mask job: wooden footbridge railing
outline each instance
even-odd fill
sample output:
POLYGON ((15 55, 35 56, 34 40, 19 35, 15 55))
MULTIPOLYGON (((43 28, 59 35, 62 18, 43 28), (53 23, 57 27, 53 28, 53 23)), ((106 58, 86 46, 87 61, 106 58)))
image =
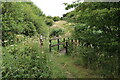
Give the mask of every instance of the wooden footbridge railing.
MULTIPOLYGON (((51 52, 52 51, 52 47, 58 46, 57 47, 58 52, 60 49, 60 45, 63 45, 63 47, 66 51, 67 54, 68 52, 68 42, 70 42, 77 46, 80 44, 80 41, 78 40, 71 39, 67 37, 62 38, 56 37, 58 38, 50 39, 49 40, 49 51, 51 52), (54 40, 55 41, 56 40, 57 42, 57 44, 52 44, 54 40)), ((40 45, 41 49, 43 45, 43 40, 45 39, 40 39, 40 45)))
POLYGON ((53 39, 49 39, 49 50, 51 53, 52 47, 57 46, 58 46, 58 52, 60 49, 60 45, 64 45, 63 46, 65 49, 67 54, 68 50, 67 52, 68 42, 66 41, 70 38, 55 38, 53 39), (57 44, 53 44, 52 46, 52 42, 53 40, 57 40, 57 44), (63 41, 60 41, 61 40, 63 41))

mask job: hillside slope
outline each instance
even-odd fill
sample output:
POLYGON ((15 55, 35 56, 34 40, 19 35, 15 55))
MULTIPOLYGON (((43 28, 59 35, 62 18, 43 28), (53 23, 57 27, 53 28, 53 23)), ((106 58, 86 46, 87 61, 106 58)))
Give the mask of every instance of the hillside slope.
POLYGON ((58 29, 62 29, 64 32, 65 33, 59 36, 61 37, 70 36, 72 31, 73 31, 73 26, 74 24, 66 22, 67 21, 56 21, 58 22, 54 22, 54 25, 50 27, 50 32, 52 32, 54 30, 58 29))

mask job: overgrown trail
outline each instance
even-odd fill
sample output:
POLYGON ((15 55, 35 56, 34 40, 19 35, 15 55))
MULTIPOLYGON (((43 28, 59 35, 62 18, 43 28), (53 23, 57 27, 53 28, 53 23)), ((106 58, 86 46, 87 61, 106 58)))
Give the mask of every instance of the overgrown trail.
POLYGON ((97 78, 99 77, 95 75, 91 70, 78 66, 74 64, 75 60, 75 59, 71 57, 64 54, 53 54, 54 58, 53 56, 54 64, 55 65, 61 69, 59 70, 63 70, 62 71, 67 78, 97 78))
MULTIPOLYGON (((52 56, 51 58, 53 62, 54 69, 53 70, 53 77, 56 78, 65 78, 63 77, 68 78, 99 78, 98 76, 94 74, 94 72, 88 69, 84 68, 81 66, 75 65, 75 63, 77 59, 78 58, 74 58, 70 56, 66 55, 66 51, 65 49, 61 49, 58 53, 56 50, 58 49, 54 48, 52 53, 54 53, 50 55, 52 56)), ((63 35, 60 37, 70 36, 72 29, 73 31, 72 24, 65 21, 57 21, 59 22, 55 22, 53 26, 50 27, 50 31, 58 29, 60 29, 64 30, 64 35, 63 35)), ((53 42, 54 44, 56 43, 54 42, 53 42)))

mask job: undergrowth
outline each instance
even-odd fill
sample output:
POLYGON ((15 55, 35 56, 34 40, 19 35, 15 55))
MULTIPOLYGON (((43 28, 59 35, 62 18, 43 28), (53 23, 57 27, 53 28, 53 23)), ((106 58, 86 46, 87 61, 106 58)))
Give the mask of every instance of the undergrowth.
POLYGON ((46 53, 40 49, 38 41, 34 42, 36 41, 29 40, 31 41, 28 41, 24 43, 16 44, 8 46, 3 48, 3 55, 2 53, 3 58, 2 71, 2 77, 5 78, 47 78, 51 76, 52 75, 51 70, 51 66, 50 68, 51 63, 49 59, 46 55, 48 53, 46 53))
POLYGON ((118 66, 117 68, 118 64, 118 59, 116 55, 114 56, 110 56, 106 55, 109 53, 104 51, 99 51, 96 49, 90 47, 84 46, 80 44, 79 46, 74 45, 74 44, 69 42, 68 50, 68 54, 67 55, 71 56, 77 59, 75 62, 76 65, 83 66, 85 68, 93 70, 95 74, 96 73, 98 75, 102 76, 100 77, 111 78, 115 78, 119 76, 117 76, 118 72, 117 72, 118 70, 118 66))

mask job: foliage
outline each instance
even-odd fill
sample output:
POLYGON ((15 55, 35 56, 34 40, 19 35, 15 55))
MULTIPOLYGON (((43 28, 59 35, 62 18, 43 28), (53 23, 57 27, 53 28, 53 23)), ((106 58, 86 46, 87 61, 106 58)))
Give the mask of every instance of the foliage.
POLYGON ((32 40, 26 40, 24 43, 16 44, 3 48, 3 59, 2 70, 2 74, 3 78, 47 78, 51 76, 52 74, 50 65, 51 63, 48 57, 47 57, 45 52, 39 49, 38 40, 37 42, 32 40))
POLYGON ((50 19, 54 19, 53 18, 52 16, 46 16, 46 18, 50 19))
POLYGON ((53 16, 53 19, 55 22, 60 20, 59 16, 55 16, 54 18, 53 16))
POLYGON ((45 21, 48 26, 52 26, 53 24, 53 20, 51 19, 46 19, 46 21, 45 21))
POLYGON ((63 33, 58 37, 66 37, 70 36, 73 30, 74 30, 74 26, 73 28, 74 24, 73 23, 69 23, 65 21, 57 21, 59 22, 55 22, 53 26, 50 27, 50 34, 55 30, 56 30, 62 29, 63 33))
MULTIPOLYGON (((14 39, 16 34, 23 34, 27 36, 33 36, 37 34, 42 34, 47 35, 48 33, 47 29, 48 31, 48 29, 44 20, 45 16, 44 18, 44 15, 39 8, 38 8, 31 2, 26 3, 28 2, 21 3, 23 2, 13 2, 15 3, 9 2, 2 2, 2 30, 3 36, 2 38, 3 42, 6 40, 8 40, 9 43, 13 44, 14 41, 12 43, 11 40, 15 40, 14 39)), ((4 45, 4 43, 2 44, 4 45)))
POLYGON ((55 29, 51 31, 50 36, 54 36, 59 37, 60 34, 61 36, 64 32, 64 30, 60 28, 59 29, 55 29))
POLYGON ((102 70, 102 74, 107 77, 115 77, 119 75, 119 69, 120 67, 117 66, 119 66, 118 59, 119 61, 118 53, 120 52, 119 47, 120 49, 119 45, 120 39, 119 40, 120 34, 120 22, 119 20, 120 16, 118 15, 120 11, 120 2, 108 3, 103 3, 105 2, 99 3, 85 2, 83 3, 71 4, 72 6, 67 5, 67 9, 72 8, 74 5, 75 9, 75 10, 71 12, 66 14, 64 18, 68 20, 69 22, 73 22, 76 23, 73 34, 73 37, 81 41, 81 45, 82 49, 80 49, 79 54, 81 55, 80 59, 81 58, 85 61, 84 64, 86 64, 93 68, 94 66, 96 69, 102 70), (98 64, 99 66, 99 67, 97 66, 98 64))

